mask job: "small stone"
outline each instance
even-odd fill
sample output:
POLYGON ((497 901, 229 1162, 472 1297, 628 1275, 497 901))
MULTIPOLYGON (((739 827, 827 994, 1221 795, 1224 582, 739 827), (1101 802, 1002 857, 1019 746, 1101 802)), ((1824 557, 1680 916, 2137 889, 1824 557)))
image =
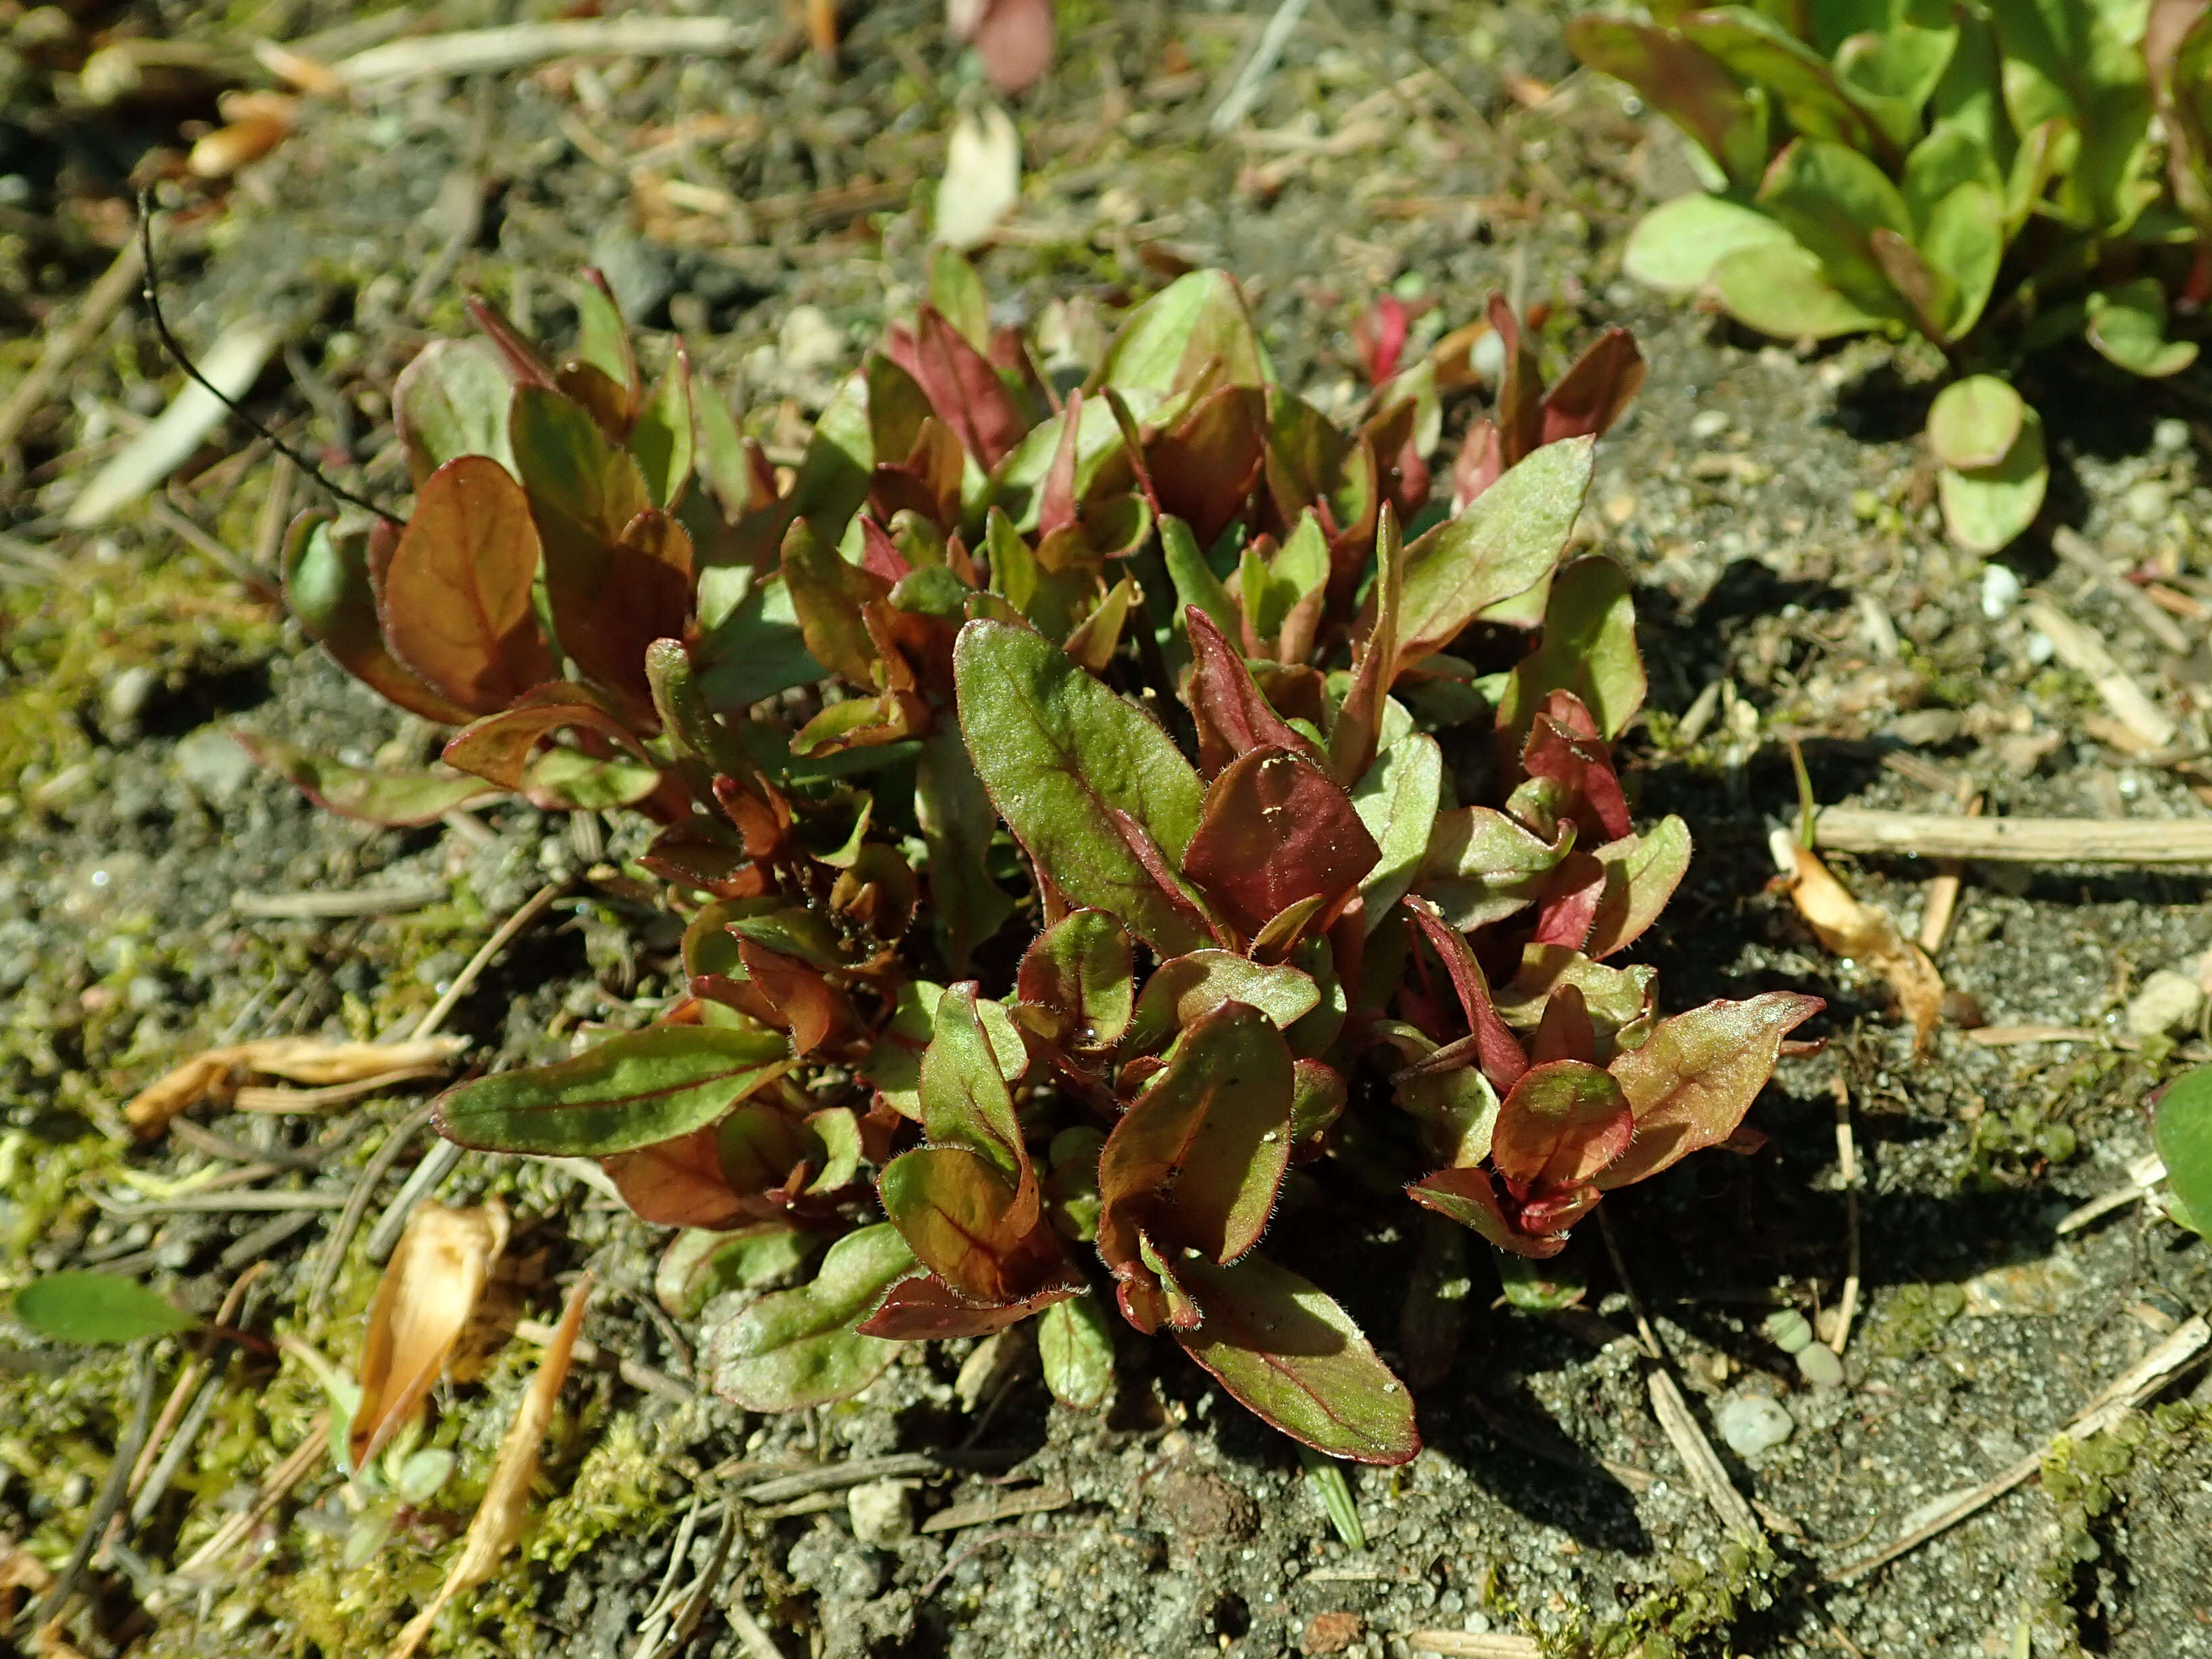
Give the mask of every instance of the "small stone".
POLYGON ((2170 969, 2161 969, 2150 974, 2127 1005, 2124 1022, 2130 1033, 2140 1038, 2182 1034, 2196 1027, 2206 1001, 2205 990, 2194 978, 2170 969))
POLYGON ((1333 1655, 1343 1652, 1359 1640, 1364 1626, 1360 1614, 1347 1611, 1328 1611, 1315 1614, 1306 1624, 1298 1640, 1303 1651, 1310 1655, 1333 1655))
POLYGON ((2131 486, 2123 497, 2123 508, 2128 518, 2142 526, 2151 527, 2163 522, 2172 509, 2171 489, 2164 483, 2157 480, 2146 480, 2131 486))
POLYGON ((844 334, 819 307, 802 304, 791 310, 779 331, 777 348, 782 368, 788 373, 805 374, 828 368, 844 356, 847 348, 844 334))
POLYGON ((1690 424, 1690 435, 1698 441, 1708 441, 1725 433, 1731 424, 1731 418, 1725 411, 1707 409, 1695 416, 1690 424))
POLYGON ((1725 1443, 1741 1457, 1750 1458, 1784 1443, 1794 1431, 1796 1424, 1786 1408, 1778 1401, 1760 1394, 1741 1394, 1725 1400, 1716 1413, 1715 1423, 1725 1443))
POLYGON ((1806 1382, 1817 1389, 1832 1389, 1842 1387, 1845 1379, 1841 1359, 1830 1347, 1820 1343, 1811 1343, 1796 1352, 1794 1357, 1800 1374, 1806 1382))
POLYGON ((109 680, 103 695, 103 711, 107 724, 112 727, 128 727, 133 726, 147 705, 161 678, 157 671, 147 665, 134 665, 120 670, 109 680))
POLYGON ((1970 1316, 1979 1317, 2057 1315, 2075 1304, 2088 1286, 2084 1271, 2066 1257, 2053 1258, 1991 1269, 1974 1276, 1963 1284, 1964 1310, 1970 1316))
POLYGON ((2164 453, 2174 453, 2186 450, 2191 437, 2187 422, 2175 417, 2166 417, 2156 422, 2153 429, 2152 443, 2154 450, 2164 453))
POLYGON ((231 734, 213 726, 191 732, 176 744, 173 762, 179 775, 198 793, 212 804, 228 804, 242 790, 257 770, 252 758, 231 734))
POLYGON ((1985 618, 1991 621, 2002 619, 2019 600, 2023 590, 2018 574, 2002 563, 1984 564, 1980 579, 1980 607, 1985 618))
POLYGON ((879 1548, 891 1548, 914 1534, 907 1486, 901 1481, 883 1480, 853 1487, 848 1496, 848 1510, 854 1536, 863 1544, 879 1548))
POLYGON ((1632 494, 1623 490, 1608 496, 1602 504, 1601 512, 1606 522, 1615 528, 1624 526, 1633 517, 1637 508, 1637 498, 1632 494))

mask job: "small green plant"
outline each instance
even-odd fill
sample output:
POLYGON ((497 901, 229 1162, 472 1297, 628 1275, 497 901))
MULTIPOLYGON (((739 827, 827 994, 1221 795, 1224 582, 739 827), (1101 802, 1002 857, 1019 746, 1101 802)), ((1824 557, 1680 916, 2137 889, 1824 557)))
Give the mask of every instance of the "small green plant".
POLYGON ((2198 1067, 2172 1083, 2160 1097, 2155 1111, 2154 1136, 2160 1157, 2166 1166, 2169 1195, 2166 1208, 2174 1220, 2204 1237, 2212 1237, 2212 1067, 2198 1067))
POLYGON ((1632 234, 1625 264, 1638 277, 1671 292, 1704 291, 1745 325, 1782 337, 1825 337, 1878 329, 1920 334, 1944 352, 1957 378, 1936 399, 1927 424, 1947 526, 1960 546, 1991 553, 2025 531, 2041 506, 2048 475, 2041 422, 2005 379, 2024 356, 2076 335, 2129 374, 2165 377, 2194 362, 2197 344, 2169 335, 2172 314, 2197 309, 2207 295, 2201 240, 2212 198, 2206 163, 2212 113, 2212 15, 2203 0, 1782 0, 1708 8, 1653 0, 1648 21, 1586 15, 1569 24, 1568 42, 1585 64, 1624 80, 1689 136, 1710 190, 1662 204, 1632 234))
POLYGON ((364 553, 357 629, 471 720, 446 747, 456 768, 541 799, 553 757, 572 781, 637 769, 621 792, 663 825, 643 860, 683 916, 686 991, 649 1030, 609 1036, 568 1061, 465 1083, 440 1102, 441 1131, 472 1147, 595 1158, 641 1217, 681 1229, 660 1277, 675 1305, 812 1272, 753 1299, 709 1343, 719 1390, 750 1409, 786 1410, 849 1395, 883 1371, 902 1341, 991 1334, 1036 1316, 1047 1381, 1063 1401, 1096 1410, 1112 1396, 1112 1337, 1091 1266, 1131 1326, 1169 1334, 1242 1403, 1322 1452, 1397 1463, 1419 1448, 1411 1397, 1334 1298, 1257 1248, 1270 1231, 1323 1257, 1392 1187, 1519 1257, 1550 1257, 1601 1196, 1736 1134, 1785 1037, 1819 1002, 1780 992, 1661 1018, 1650 968, 1615 963, 1662 912, 1691 855, 1680 819, 1637 831, 1610 750, 1644 695, 1627 578, 1607 559, 1565 556, 1601 432, 1642 374, 1626 336, 1608 337, 1547 395, 1516 331, 1498 419, 1477 430, 1448 504, 1429 501, 1442 398, 1431 361, 1386 376, 1348 431, 1279 385, 1233 282, 1194 272, 1136 308, 1079 385, 1054 386, 1018 334, 991 331, 975 272, 946 258, 915 324, 894 328, 823 414, 797 466, 780 473, 742 440, 684 445, 672 392, 641 398, 604 327, 590 362, 550 370, 494 325, 505 361, 434 347, 397 399, 424 492, 394 554, 364 553), (486 547, 506 561, 504 625, 459 627, 486 547), (421 529, 457 477, 489 504, 421 529), (677 584, 617 574, 629 557, 687 575, 677 584), (1480 622, 1483 661, 1449 652, 1480 622))

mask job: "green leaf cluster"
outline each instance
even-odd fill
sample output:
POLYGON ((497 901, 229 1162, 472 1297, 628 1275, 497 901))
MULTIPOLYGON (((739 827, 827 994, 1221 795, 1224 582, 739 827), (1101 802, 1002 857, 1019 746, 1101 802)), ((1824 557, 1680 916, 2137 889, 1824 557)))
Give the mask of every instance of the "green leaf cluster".
MULTIPOLYGON (((1114 1393, 1109 1304, 1134 1331, 1167 1336, 1255 1413, 1324 1454, 1392 1464, 1419 1449, 1412 1395, 1334 1295, 1261 1248, 1282 1218, 1291 1237, 1344 1226, 1379 1176, 1516 1257, 1548 1257, 1604 1193, 1732 1136, 1812 999, 1778 994, 1660 1018, 1651 970, 1618 960, 1662 914, 1692 851, 1679 819, 1637 829, 1612 749, 1645 694, 1628 579, 1608 560, 1569 555, 1596 443, 1642 378, 1632 341, 1607 334, 1548 386, 1516 318, 1493 304, 1506 373, 1449 472, 1428 465, 1455 380, 1431 356, 1389 377, 1346 426, 1279 384, 1233 281, 1196 271, 1136 307, 1079 384, 1048 381, 1019 333, 989 331, 975 273, 946 255, 915 321, 892 328, 824 410, 795 465, 773 467, 677 368, 648 393, 617 321, 587 301, 583 352, 552 365, 487 313, 488 347, 434 347, 406 372, 398 402, 420 490, 413 519, 349 576, 326 527, 304 532, 295 585, 340 661, 459 728, 446 753, 459 774, 543 801, 557 774, 574 804, 624 801, 659 827, 633 875, 659 879, 682 926, 683 990, 655 1023, 554 1065, 470 1081, 440 1101, 440 1129, 468 1146, 596 1160, 635 1212, 679 1231, 657 1281, 672 1310, 738 1297, 707 1345, 719 1389, 751 1409, 793 1409, 864 1389, 909 1340, 987 1335, 1035 1317, 1048 1382, 1067 1405, 1101 1410, 1114 1393)), ((1421 1378, 1450 1363, 1424 1314, 1421 1378)))
POLYGON ((1705 7, 1655 0, 1647 19, 1586 15, 1569 24, 1568 41, 1584 63, 1627 82, 1688 136, 1710 189, 1662 204, 1636 227, 1626 252, 1631 274, 1669 292, 1701 292, 1747 326, 1784 337, 1820 338, 1873 330, 1919 334, 1943 349, 1972 398, 1937 410, 1928 425, 1948 530, 1968 550, 1993 552, 2022 532, 2041 507, 2047 476, 2041 422, 2001 378, 2027 354, 2077 337, 2128 374, 2165 377, 2194 362, 2197 343, 2172 334, 2173 301, 2192 292, 2203 230, 2212 221, 2212 9, 2198 0, 1791 0, 1705 7))

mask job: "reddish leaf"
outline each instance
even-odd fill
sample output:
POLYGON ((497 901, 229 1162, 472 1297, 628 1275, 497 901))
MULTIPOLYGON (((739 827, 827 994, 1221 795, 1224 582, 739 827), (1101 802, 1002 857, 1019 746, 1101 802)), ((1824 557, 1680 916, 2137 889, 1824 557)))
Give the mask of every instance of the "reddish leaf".
POLYGON ((1589 854, 1573 850, 1555 868, 1539 907, 1533 943, 1580 948, 1589 935, 1607 885, 1607 868, 1589 854))
POLYGON ((1570 692, 1553 691, 1543 712, 1535 716, 1521 757, 1522 768, 1530 777, 1552 779, 1567 789, 1569 804, 1565 811, 1583 830, 1585 842, 1610 842, 1631 835, 1632 826, 1626 803, 1606 744, 1583 704, 1570 692))
POLYGON ((1194 1249, 1212 1261, 1229 1261, 1254 1247, 1264 1229, 1287 1162, 1294 1084, 1293 1060, 1279 1032, 1258 1009, 1232 1002, 1206 1016, 1184 1033, 1167 1063, 1116 1124, 1101 1155, 1098 1245, 1102 1256, 1121 1274, 1138 1263, 1138 1232, 1148 1232, 1177 1251, 1194 1249))
POLYGON ((1510 1198, 1502 1199, 1486 1172, 1478 1166, 1461 1166, 1441 1170, 1405 1189, 1412 1200, 1468 1227, 1498 1249, 1540 1261, 1559 1255, 1568 1241, 1562 1227, 1532 1231, 1522 1226, 1518 1205, 1508 1214, 1510 1198))
POLYGON ((1051 1282, 1072 1289, 1071 1270, 1055 1234, 1040 1219, 1036 1202, 1028 1203, 1026 1222, 1018 1212, 1015 1187, 992 1162, 960 1146, 929 1146, 904 1153, 885 1168, 878 1188, 884 1211, 920 1261, 970 1302, 997 1304, 1025 1298, 1051 1282))
POLYGON ((449 764, 511 790, 523 787, 532 753, 538 743, 557 730, 572 729, 590 732, 615 743, 646 765, 657 763, 625 724, 611 714, 586 689, 570 683, 560 682, 537 687, 515 707, 471 722, 447 741, 442 757, 449 764))
POLYGON ((1664 909, 1686 872, 1692 848, 1689 831, 1680 817, 1670 816, 1639 836, 1632 836, 1598 848, 1593 855, 1604 869, 1605 883, 1589 933, 1581 945, 1589 956, 1601 959, 1626 947, 1643 934, 1664 909))
POLYGON ((503 709, 530 689, 552 678, 552 664, 532 611, 532 592, 540 557, 526 494, 496 460, 465 455, 438 467, 419 490, 416 507, 383 573, 377 608, 385 639, 395 658, 442 696, 478 715, 503 709))
POLYGON ((1396 516, 1386 508, 1378 514, 1376 543, 1376 573, 1367 609, 1364 629, 1354 650, 1349 684, 1328 732, 1329 769, 1337 779, 1349 787, 1365 774, 1377 750, 1385 701, 1401 665, 1407 562, 1396 516))
POLYGON ((1585 1182, 1626 1150, 1634 1126, 1620 1085, 1602 1069, 1579 1060, 1559 1060, 1534 1066, 1522 1075, 1502 1102, 1492 1134, 1491 1161, 1514 1191, 1524 1197, 1585 1182))
POLYGON ((1495 293, 1488 299, 1487 317, 1504 349, 1504 369, 1494 398, 1492 417, 1499 433, 1502 455, 1508 469, 1541 444, 1542 439, 1541 378, 1533 353, 1508 302, 1495 293))
POLYGON ((808 964, 745 939, 739 944, 739 955, 751 979, 779 1017, 777 1022, 790 1030, 794 1055, 803 1056, 815 1051, 847 1024, 844 997, 827 983, 820 971, 808 964))
POLYGON ((1200 1260, 1180 1263, 1182 1281, 1202 1312, 1197 1330, 1176 1335, 1187 1352, 1238 1401, 1287 1434, 1327 1454, 1373 1464, 1395 1465, 1409 1462, 1421 1448, 1410 1393, 1386 1367, 1354 1322, 1336 1303, 1308 1280, 1257 1255, 1224 1267, 1200 1260))
POLYGON ((724 1175, 719 1149, 720 1129, 713 1125, 673 1139, 601 1159, 601 1167, 625 1202, 641 1219, 653 1225, 714 1229, 729 1227, 749 1213, 744 1197, 732 1188, 724 1175))
POLYGON ((981 1022, 974 981, 948 987, 936 1006, 933 1037, 921 1061, 919 1081, 921 1115, 926 1131, 933 1145, 965 1149, 984 1158, 1006 1176, 1011 1194, 1018 1182, 1024 1212, 1018 1218, 1018 1228, 1025 1231, 1034 1220, 1037 1201, 1030 1164, 1003 1067, 981 1022))
POLYGON ((1000 1306, 981 1307, 965 1302, 952 1289, 934 1278, 924 1275, 909 1278, 894 1285, 875 1313, 854 1328, 862 1335, 907 1341, 984 1336, 1011 1327, 1079 1291, 1080 1285, 1046 1290, 1030 1298, 1000 1306))
POLYGON ((295 519, 288 532, 283 552, 285 603, 306 630, 341 666, 393 704, 442 725, 464 725, 473 712, 436 693, 396 660, 386 646, 379 619, 374 570, 388 562, 393 537, 389 526, 379 521, 364 538, 337 535, 329 514, 309 513, 295 519))
POLYGON ((473 295, 465 302, 472 319, 500 355, 508 372, 518 386, 532 386, 550 392, 554 386, 552 366, 495 306, 473 295))
POLYGON ((717 1158, 725 1180, 733 1191, 750 1195, 789 1194, 804 1186, 803 1174, 824 1158, 824 1149, 801 1119, 777 1105, 755 1101, 742 1102, 715 1128, 717 1158))
POLYGON ((1618 419, 1645 380, 1646 368, 1631 334, 1626 329, 1610 329, 1586 350, 1542 398, 1540 445, 1570 438, 1605 434, 1618 419))
POLYGON ((884 354, 913 377, 927 395, 931 409, 987 472, 993 469, 1018 441, 1029 426, 1012 394, 991 363, 933 307, 924 306, 913 332, 895 325, 889 331, 884 354))
POLYGON ((1382 855, 1344 789, 1304 755, 1267 745, 1243 755, 1222 771, 1207 790, 1200 824, 1183 855, 1183 871, 1248 939, 1287 906, 1313 896, 1332 906, 1348 896, 1382 855))
POLYGON ((1284 720, 1261 690, 1240 654, 1202 609, 1194 604, 1184 610, 1194 662, 1182 693, 1197 726, 1200 771, 1211 781, 1233 760, 1265 745, 1285 750, 1318 763, 1323 758, 1314 744, 1284 720))
POLYGON ((1038 498, 1037 535, 1041 542, 1076 524, 1079 507, 1075 489, 1083 400, 1080 388, 1071 390, 1062 416, 1054 454, 1038 498))
POLYGON ((1571 982, 1561 986, 1545 1006, 1540 1024, 1528 1047, 1532 1064, 1540 1066, 1555 1060, 1595 1060, 1597 1057, 1595 1031, 1581 988, 1571 982))
POLYGON ((1023 91, 1042 76, 1051 64, 1054 40, 1054 0, 955 0, 948 9, 948 25, 956 38, 968 40, 975 49, 988 78, 997 89, 1010 94, 1023 91))
POLYGON ((1598 1177, 1598 1185, 1608 1190, 1647 1178, 1693 1151, 1723 1141, 1734 1133, 1771 1073, 1782 1039, 1824 1006, 1822 999, 1796 993, 1770 992, 1744 1001, 1717 1001, 1660 1022, 1641 1047, 1617 1056, 1610 1068, 1634 1115, 1636 1135, 1626 1152, 1598 1177))
POLYGON ((1404 902, 1449 973, 1485 1076, 1502 1092, 1510 1089, 1528 1068, 1528 1058, 1496 1011, 1486 975, 1462 934, 1444 921, 1425 899, 1409 898, 1404 902))
POLYGON ((1188 522, 1200 547, 1209 545, 1238 517, 1260 477, 1263 460, 1264 392, 1256 386, 1224 386, 1201 398, 1172 429, 1158 434, 1146 448, 1146 459, 1160 509, 1188 522))
POLYGON ((866 602, 888 599, 891 585, 878 574, 846 561, 803 520, 793 523, 781 544, 780 568, 808 652, 818 661, 854 687, 873 688, 879 656, 861 611, 866 602))

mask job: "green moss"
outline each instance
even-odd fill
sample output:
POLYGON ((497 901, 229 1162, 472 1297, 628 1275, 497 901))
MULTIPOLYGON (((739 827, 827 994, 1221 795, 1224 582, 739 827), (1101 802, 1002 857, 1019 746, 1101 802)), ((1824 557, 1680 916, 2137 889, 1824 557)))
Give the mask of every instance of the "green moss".
POLYGON ((1926 1352, 1938 1345, 1944 1327, 1964 1312, 1965 1295, 1956 1284, 1907 1284, 1877 1299, 1868 1328, 1868 1337, 1877 1352, 1888 1358, 1908 1358, 1926 1352))
POLYGON ((1712 1564, 1677 1557, 1668 1565, 1672 1583, 1642 1598, 1626 1614, 1592 1629, 1578 1624, 1546 1640, 1546 1659, 1665 1659, 1708 1652, 1722 1656, 1735 1650, 1726 1638, 1742 1614, 1771 1607, 1778 1588, 1790 1570, 1763 1540, 1753 1544, 1731 1538, 1712 1564))
POLYGON ((561 1572, 599 1540, 616 1534, 647 1528, 665 1516, 668 1505, 664 1495, 668 1474, 634 1413, 617 1415, 582 1461, 567 1492, 547 1507, 544 1519, 524 1546, 524 1559, 561 1572))

